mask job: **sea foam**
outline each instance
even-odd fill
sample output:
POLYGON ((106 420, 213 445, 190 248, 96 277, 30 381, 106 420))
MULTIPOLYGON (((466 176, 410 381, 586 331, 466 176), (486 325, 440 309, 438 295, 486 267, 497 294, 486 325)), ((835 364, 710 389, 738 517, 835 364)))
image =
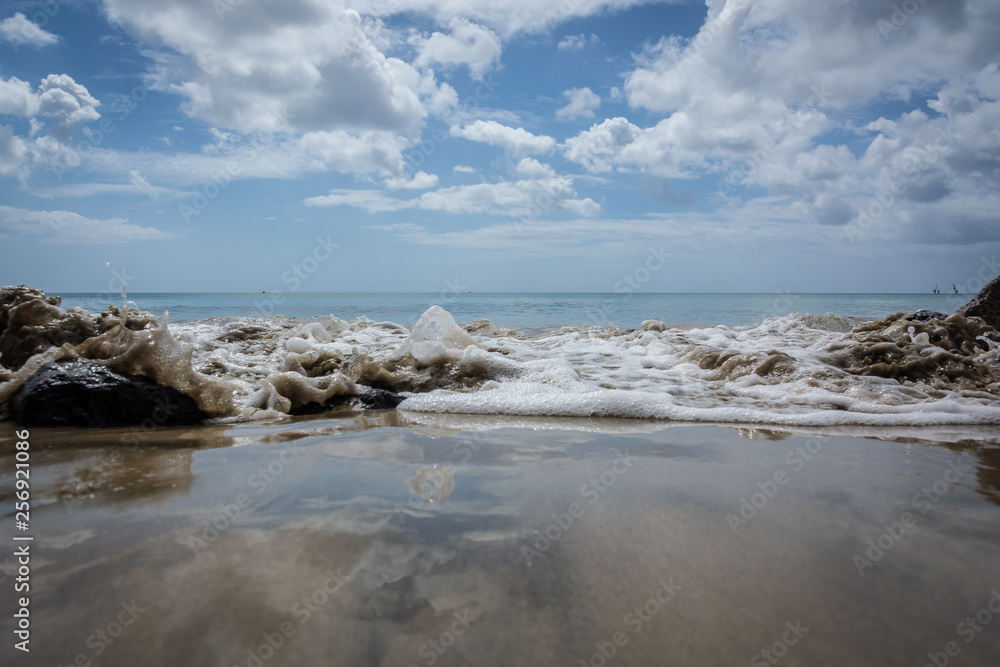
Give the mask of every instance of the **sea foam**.
MULTIPOLYGON (((482 320, 460 326, 444 308, 431 306, 413 327, 361 318, 348 322, 333 316, 306 320, 284 317, 228 317, 170 324, 149 314, 129 311, 126 329, 116 308, 94 316, 75 308, 71 314, 48 302, 32 308, 47 336, 64 323, 74 331, 61 346, 34 352, 18 367, 0 368, 0 403, 6 400, 37 366, 58 356, 86 356, 126 373, 146 375, 193 396, 203 410, 217 418, 249 420, 320 410, 373 390, 391 391, 405 398, 398 408, 411 413, 614 418, 799 426, 916 426, 932 424, 1000 424, 1000 334, 977 319, 953 315, 944 320, 910 321, 901 313, 871 322, 825 314, 797 314, 770 318, 750 327, 672 327, 650 320, 639 330, 574 325, 532 336, 482 320)), ((45 348, 36 340, 23 349, 45 348)))

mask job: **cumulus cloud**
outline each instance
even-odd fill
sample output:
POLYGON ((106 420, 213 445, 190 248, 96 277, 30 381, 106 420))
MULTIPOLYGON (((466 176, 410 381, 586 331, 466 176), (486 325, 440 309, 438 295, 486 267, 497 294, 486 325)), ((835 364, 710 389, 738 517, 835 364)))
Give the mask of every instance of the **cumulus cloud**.
POLYGON ((0 77, 0 113, 27 117, 42 116, 53 118, 60 127, 67 128, 98 119, 100 115, 96 109, 101 103, 82 85, 77 83, 67 74, 50 74, 43 79, 34 92, 28 83, 15 77, 5 80, 0 77))
POLYGON ((566 158, 583 166, 588 171, 597 173, 610 171, 624 149, 635 141, 642 131, 623 117, 616 117, 595 125, 563 143, 563 151, 566 158))
POLYGON ((0 125, 0 175, 9 176, 17 175, 25 162, 27 157, 28 151, 24 141, 15 135, 11 126, 7 125, 0 125))
POLYGON ((663 117, 642 128, 621 117, 605 120, 561 144, 563 156, 592 173, 622 170, 640 172, 645 183, 668 183, 670 179, 715 178, 719 200, 729 206, 745 206, 752 187, 772 195, 765 207, 790 213, 798 219, 836 227, 864 224, 866 211, 879 210, 879 198, 892 201, 875 225, 884 238, 948 238, 965 243, 997 237, 996 195, 987 182, 997 180, 1000 149, 991 128, 1000 91, 997 69, 1000 52, 995 36, 1000 29, 1000 5, 978 0, 920 4, 913 16, 892 17, 894 9, 874 3, 823 4, 776 0, 709 0, 706 21, 693 40, 667 36, 639 53, 635 69, 626 75, 623 93, 631 107, 663 117), (888 98, 910 104, 914 111, 868 123, 855 121, 888 98), (918 108, 930 89, 929 113, 918 108), (849 146, 842 133, 855 135, 849 146), (938 147, 942 134, 952 137, 938 147))
POLYGON ((0 79, 0 114, 5 114, 23 116, 33 116, 38 113, 39 103, 38 97, 31 89, 30 84, 15 77, 8 79, 0 79))
POLYGON ((970 66, 980 66, 985 55, 997 52, 995 36, 1000 23, 1000 8, 995 3, 973 0, 923 4, 898 33, 885 37, 878 22, 892 18, 893 8, 879 3, 803 3, 796 0, 709 0, 708 17, 696 36, 690 41, 671 36, 650 47, 640 60, 640 66, 627 77, 625 86, 631 105, 668 113, 683 108, 705 93, 747 93, 801 104, 811 97, 813 88, 823 81, 833 105, 845 106, 887 96, 905 99, 924 88, 927 83, 965 73, 970 66))
POLYGON ((151 4, 145 0, 104 0, 108 17, 151 48, 148 53, 157 59, 159 86, 186 98, 185 111, 209 123, 233 129, 287 129, 295 131, 326 131, 336 129, 414 130, 441 99, 442 86, 432 82, 433 74, 422 70, 431 65, 467 66, 474 79, 498 66, 504 41, 519 33, 543 31, 566 20, 629 7, 650 0, 503 0, 487 3, 461 3, 450 0, 414 0, 403 4, 372 0, 347 3, 323 0, 253 0, 220 17, 215 3, 186 0, 166 0, 151 4), (417 54, 412 64, 387 53, 405 38, 382 20, 403 12, 430 17, 439 28, 428 35, 410 35, 417 54))
POLYGON ((38 102, 37 114, 55 119, 59 127, 68 132, 75 126, 101 118, 96 109, 101 103, 90 94, 86 87, 77 83, 67 74, 60 75, 50 74, 42 80, 38 88, 37 98, 38 102))
POLYGON ((509 127, 492 120, 486 121, 478 120, 473 123, 462 127, 454 126, 450 128, 450 135, 498 147, 517 157, 526 156, 532 154, 544 154, 554 150, 556 143, 552 137, 541 135, 535 135, 520 127, 516 128, 509 127))
MULTIPOLYGON (((135 38, 151 63, 147 87, 178 95, 183 112, 209 125, 250 138, 255 132, 272 132, 271 144, 259 146, 258 153, 274 159, 255 162, 237 176, 285 177, 326 170, 379 175, 388 187, 428 187, 431 177, 407 178, 401 152, 416 143, 428 115, 455 120, 459 97, 452 85, 438 81, 433 68, 467 67, 473 79, 484 76, 499 66, 504 41, 519 33, 543 30, 568 19, 616 9, 647 0, 580 0, 568 6, 555 1, 500 0, 487 6, 438 0, 417 0, 404 6, 379 0, 360 0, 352 4, 323 0, 255 0, 220 12, 219 3, 170 0, 150 4, 144 0, 104 0, 105 15, 135 38), (383 20, 404 11, 430 18, 432 29, 417 35, 383 20)), ((50 75, 37 90, 19 79, 0 79, 0 113, 24 116, 32 122, 29 136, 16 137, 10 130, 0 133, 0 168, 3 174, 30 174, 54 165, 58 169, 82 163, 82 169, 126 176, 122 165, 133 158, 143 174, 177 186, 219 171, 220 159, 240 150, 229 148, 192 154, 121 154, 99 147, 83 155, 71 148, 75 130, 98 118, 99 102, 67 75, 50 75)), ((40 44, 57 39, 17 14, 2 22, 6 36, 40 44)), ((528 135, 504 143, 516 157, 551 150, 555 140, 528 135)))
POLYGON ((527 179, 544 179, 556 177, 556 173, 550 165, 541 163, 533 158, 527 157, 521 160, 516 166, 514 171, 517 176, 527 179))
POLYGON ((450 34, 435 32, 428 37, 416 37, 410 41, 418 46, 418 54, 414 64, 422 68, 436 63, 447 66, 466 65, 473 79, 480 80, 486 72, 494 68, 500 59, 502 48, 500 40, 496 34, 489 29, 461 18, 454 18, 449 23, 450 34))
POLYGON ((301 132, 355 129, 406 131, 416 128, 426 113, 420 92, 425 81, 411 65, 382 53, 369 37, 369 30, 356 10, 316 0, 261 0, 244 4, 220 21, 212 4, 171 0, 151 5, 143 0, 106 0, 108 17, 149 45, 160 45, 180 55, 172 58, 168 50, 159 57, 158 86, 185 97, 184 109, 191 115, 217 126, 241 130, 289 130, 301 132))
POLYGON ((11 125, 0 126, 0 175, 17 176, 23 181, 38 169, 64 166, 69 163, 76 164, 79 157, 69 145, 78 129, 86 123, 101 118, 97 108, 101 103, 90 94, 86 87, 77 83, 67 74, 50 74, 33 90, 28 82, 12 77, 8 79, 0 78, 0 113, 28 118, 30 126, 29 135, 25 137, 16 136, 11 125))
POLYGON ((127 218, 92 219, 66 210, 38 211, 0 205, 0 227, 15 233, 45 236, 46 242, 59 243, 102 242, 107 243, 129 241, 166 239, 172 235, 155 228, 144 227, 130 223, 127 218))
POLYGON ((601 102, 599 96, 594 93, 588 86, 583 88, 575 88, 564 91, 563 95, 568 101, 566 105, 556 110, 555 114, 557 118, 569 120, 584 117, 592 119, 595 115, 594 111, 600 107, 601 102))
POLYGON ((0 22, 0 40, 6 41, 15 46, 24 46, 43 47, 58 43, 59 38, 55 35, 46 31, 27 19, 23 13, 18 12, 0 22))

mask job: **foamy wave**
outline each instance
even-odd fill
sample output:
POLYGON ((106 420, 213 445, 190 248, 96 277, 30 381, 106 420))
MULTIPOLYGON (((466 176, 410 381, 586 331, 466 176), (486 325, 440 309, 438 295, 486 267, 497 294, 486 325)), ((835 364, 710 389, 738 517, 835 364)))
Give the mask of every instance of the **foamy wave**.
POLYGON ((333 316, 304 321, 292 318, 218 318, 170 325, 147 314, 130 314, 124 334, 114 311, 93 316, 77 309, 69 315, 50 302, 35 309, 47 313, 47 336, 62 323, 93 334, 32 356, 18 368, 0 369, 0 403, 45 359, 65 355, 95 358, 124 372, 146 375, 193 396, 213 416, 244 420, 321 410, 374 390, 394 392, 405 398, 399 408, 414 413, 595 417, 798 426, 917 426, 931 424, 1000 424, 1000 334, 977 319, 954 315, 942 321, 907 321, 902 313, 869 323, 828 314, 770 318, 752 327, 677 328, 650 321, 639 330, 581 326, 567 327, 532 337, 482 320, 461 326, 441 307, 431 307, 413 328, 361 318, 347 323, 333 316))

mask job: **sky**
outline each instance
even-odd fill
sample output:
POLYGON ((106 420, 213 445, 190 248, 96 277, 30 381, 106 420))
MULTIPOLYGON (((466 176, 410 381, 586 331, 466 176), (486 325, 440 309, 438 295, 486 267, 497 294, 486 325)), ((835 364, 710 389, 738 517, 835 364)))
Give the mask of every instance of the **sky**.
POLYGON ((126 278, 131 292, 436 292, 459 287, 473 291, 612 292, 625 277, 645 292, 930 292, 935 285, 972 292, 1000 272, 1000 4, 994 0, 668 0, 46 0, 5 0, 0 7, 0 284, 26 284, 53 292, 107 291, 126 278))

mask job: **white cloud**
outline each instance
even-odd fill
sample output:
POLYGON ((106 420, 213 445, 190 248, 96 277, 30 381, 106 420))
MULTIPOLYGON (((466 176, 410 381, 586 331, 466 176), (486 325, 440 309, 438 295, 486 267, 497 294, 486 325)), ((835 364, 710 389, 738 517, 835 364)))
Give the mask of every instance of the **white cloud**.
POLYGON ((599 42, 599 37, 595 34, 586 35, 581 33, 577 35, 566 35, 557 45, 557 49, 565 51, 571 51, 582 50, 589 44, 594 45, 599 42))
MULTIPOLYGON (((310 173, 335 171, 363 176, 375 174, 397 185, 409 181, 401 175, 406 171, 402 152, 411 142, 391 132, 368 131, 364 132, 330 131, 309 133, 299 136, 288 133, 217 133, 215 142, 205 146, 199 153, 167 152, 123 152, 97 147, 83 153, 81 170, 127 177, 132 169, 139 170, 145 177, 176 187, 193 186, 198 187, 217 179, 276 178, 287 179, 310 173)), ((411 186, 429 182, 430 175, 418 176, 411 186)))
POLYGON ((24 141, 15 135, 11 126, 7 125, 0 125, 0 175, 9 176, 17 175, 26 161, 28 150, 24 141))
POLYGON ((23 13, 18 12, 0 22, 0 39, 8 42, 16 46, 26 46, 43 47, 57 43, 60 39, 55 35, 46 31, 27 19, 23 13))
POLYGON ((563 146, 563 151, 566 158, 583 166, 587 171, 597 173, 610 171, 624 148, 634 142, 642 131, 624 118, 616 117, 594 125, 589 129, 572 138, 566 140, 563 146))
POLYGON ((375 213, 396 211, 415 206, 415 200, 404 200, 388 196, 381 190, 360 190, 334 189, 329 195, 311 197, 304 199, 303 203, 308 206, 320 207, 327 206, 340 206, 345 205, 360 208, 370 213, 375 213))
POLYGON ((101 103, 90 94, 86 87, 77 83, 67 74, 58 75, 50 74, 42 80, 38 88, 38 114, 54 118, 60 127, 67 128, 100 118, 100 114, 95 110, 101 103))
POLYGON ((404 167, 401 153, 408 143, 405 139, 391 132, 368 131, 364 132, 328 131, 307 133, 297 140, 290 140, 287 145, 274 147, 275 157, 286 156, 283 161, 289 164, 290 175, 302 171, 322 171, 330 169, 348 173, 362 173, 376 171, 388 176, 397 176, 403 173, 404 167))
POLYGON ((0 79, 0 114, 6 114, 22 116, 33 116, 38 113, 39 103, 38 97, 31 89, 30 84, 15 77, 8 79, 0 79))
POLYGON ((134 169, 129 172, 130 183, 136 191, 147 195, 153 199, 158 199, 159 195, 158 190, 147 181, 142 175, 140 171, 134 169))
POLYGON ((983 0, 956 0, 946 3, 921 3, 917 12, 900 31, 883 36, 878 21, 890 19, 894 8, 880 3, 803 3, 796 0, 758 0, 754 2, 711 0, 705 24, 691 42, 674 37, 662 40, 647 51, 636 70, 627 77, 626 86, 631 105, 668 113, 683 108, 705 95, 744 93, 782 100, 791 105, 805 103, 821 82, 829 92, 830 104, 841 107, 887 96, 907 99, 931 82, 964 73, 971 66, 979 66, 996 51, 996 36, 1000 24, 1000 6, 983 0))
POLYGON ((37 211, 0 205, 0 228, 23 234, 43 235, 46 241, 56 243, 101 242, 107 243, 144 240, 158 240, 172 237, 167 233, 151 227, 143 227, 129 223, 128 218, 90 219, 73 212, 61 210, 47 211, 37 211))
POLYGON ((493 0, 489 2, 459 2, 455 0, 408 0, 404 3, 382 0, 356 0, 352 5, 361 13, 384 17, 403 11, 431 16, 443 24, 456 17, 465 18, 490 28, 505 38, 524 32, 536 33, 545 31, 574 18, 591 16, 649 3, 650 0, 493 0))
POLYGON ((385 179, 384 183, 387 188, 392 190, 401 189, 427 189, 436 186, 438 181, 437 175, 429 174, 419 170, 412 178, 408 179, 404 177, 392 177, 385 179))
POLYGON ((371 213, 389 212, 412 208, 451 214, 477 214, 533 217, 545 211, 562 210, 581 215, 594 216, 600 214, 600 206, 590 198, 578 199, 571 177, 557 175, 549 165, 545 165, 526 157, 517 167, 518 180, 455 186, 432 191, 412 199, 399 199, 374 190, 334 190, 328 195, 307 198, 304 203, 309 206, 353 206, 371 213))
POLYGON ((369 38, 370 29, 355 10, 316 0, 259 0, 242 4, 220 20, 212 3, 167 0, 152 5, 144 0, 105 0, 108 17, 148 44, 167 48, 158 55, 157 86, 185 97, 184 111, 216 126, 244 130, 290 130, 300 132, 346 130, 372 130, 411 131, 418 126, 426 112, 420 98, 428 93, 423 76, 402 60, 384 55, 369 38))
POLYGON ((640 128, 624 118, 607 119, 561 144, 563 155, 592 173, 632 170, 657 183, 716 175, 722 200, 731 207, 746 206, 747 187, 763 188, 776 198, 772 213, 782 206, 797 219, 834 226, 857 223, 864 210, 892 187, 904 189, 878 223, 880 238, 937 238, 966 243, 998 237, 995 184, 1000 178, 1000 141, 994 132, 1000 87, 997 65, 1000 54, 995 37, 1000 28, 1000 5, 976 0, 922 4, 899 30, 879 31, 879 20, 890 19, 893 9, 874 3, 823 4, 778 0, 736 1, 710 0, 707 19, 695 39, 664 38, 637 56, 637 68, 626 76, 624 91, 630 106, 664 116, 650 127, 640 128), (856 128, 854 119, 869 117, 869 107, 891 99, 907 101, 916 109, 929 89, 940 92, 927 103, 934 113, 913 112, 856 128), (944 148, 931 148, 942 131, 955 136, 944 148), (858 135, 853 142, 830 138, 831 129, 858 135), (914 164, 932 153, 939 159, 914 172, 914 164))
POLYGON ((502 48, 500 40, 496 34, 489 29, 461 18, 453 18, 449 24, 450 34, 435 32, 429 37, 416 36, 410 41, 419 49, 414 64, 422 68, 435 63, 447 66, 463 65, 467 66, 473 79, 480 80, 486 72, 494 68, 500 59, 502 48))
POLYGON ((93 182, 73 183, 50 188, 33 188, 30 193, 42 199, 71 198, 79 198, 106 195, 145 195, 157 199, 162 196, 173 199, 180 199, 189 197, 190 193, 185 191, 147 184, 143 185, 141 181, 132 182, 131 177, 129 183, 113 183, 93 182))
POLYGON ((515 129, 492 120, 486 121, 478 120, 473 123, 463 127, 453 126, 450 130, 451 135, 501 148, 515 156, 520 157, 532 154, 542 154, 550 152, 555 148, 556 142, 552 137, 541 135, 535 135, 519 127, 515 129))
MULTIPOLYGON (((401 152, 419 141, 419 131, 429 114, 458 122, 459 95, 452 86, 437 81, 431 66, 468 66, 472 77, 483 76, 499 66, 504 40, 520 32, 543 30, 562 21, 635 4, 638 0, 580 0, 569 6, 550 1, 504 0, 484 6, 441 0, 416 0, 403 6, 378 0, 359 0, 348 6, 338 0, 253 0, 218 15, 218 3, 171 0, 150 4, 144 0, 105 0, 106 17, 130 33, 152 64, 144 86, 179 95, 184 113, 252 142, 252 131, 274 134, 255 151, 267 159, 251 159, 235 177, 287 177, 328 170, 381 177, 389 188, 408 182, 401 152), (417 36, 382 19, 404 11, 429 17, 436 28, 417 36)), ((25 182, 50 167, 63 171, 68 167, 123 179, 135 167, 146 177, 172 185, 199 184, 225 170, 225 158, 241 158, 246 149, 234 145, 192 154, 115 152, 99 146, 84 153, 74 150, 76 129, 98 119, 99 101, 66 74, 49 75, 36 90, 19 79, 0 79, 0 112, 25 116, 32 126, 28 136, 0 135, 0 168, 5 175, 17 174, 25 182)), ((523 132, 503 137, 503 147, 516 157, 553 150, 555 141, 523 132)), ((481 109, 475 115, 505 121, 514 114, 481 109)), ((12 17, 3 24, 28 30, 21 19, 12 17)), ((430 175, 408 183, 428 187, 430 175)))
POLYGON ((557 118, 570 120, 583 117, 592 118, 595 116, 594 111, 600 107, 600 97, 594 93, 588 86, 583 88, 575 88, 564 91, 563 96, 569 101, 566 105, 556 110, 555 114, 557 118))
POLYGON ((77 83, 67 74, 51 74, 42 79, 36 90, 32 90, 29 83, 14 77, 7 79, 0 78, 0 113, 28 118, 30 129, 27 137, 15 136, 12 126, 0 125, 0 175, 18 176, 23 182, 38 170, 74 162, 75 151, 69 146, 79 127, 101 117, 96 109, 101 103, 82 85, 77 83))
POLYGON ((813 242, 825 233, 824 243, 830 238, 829 229, 818 226, 804 226, 788 231, 793 218, 768 202, 751 202, 744 211, 724 210, 714 214, 692 213, 616 219, 585 217, 567 220, 536 219, 529 224, 498 223, 458 231, 432 232, 417 224, 371 225, 371 228, 391 233, 401 241, 422 245, 495 250, 515 250, 519 256, 529 254, 545 256, 595 256, 606 257, 611 254, 633 257, 638 253, 647 252, 650 244, 665 245, 673 252, 699 253, 709 249, 717 252, 721 246, 741 250, 749 243, 759 242, 761 238, 775 239, 791 237, 792 244, 809 240, 813 242))
POLYGON ((36 91, 32 91, 28 83, 15 77, 5 80, 0 77, 0 113, 30 117, 41 115, 55 119, 59 126, 67 128, 98 119, 101 115, 95 110, 101 103, 90 94, 86 87, 77 83, 67 74, 50 74, 41 81, 36 91))
POLYGON ((570 178, 565 177, 553 177, 542 179, 529 179, 507 182, 479 184, 447 188, 422 195, 418 207, 425 210, 432 210, 455 214, 486 214, 522 217, 533 217, 544 211, 561 209, 576 212, 586 210, 590 216, 599 214, 601 207, 588 198, 579 200, 570 178))
POLYGON ((470 166, 464 165, 456 165, 452 168, 454 173, 462 173, 473 174, 478 173, 478 170, 470 166))
POLYGON ((429 112, 439 114, 459 99, 452 88, 435 83, 428 65, 467 66, 475 79, 498 67, 504 41, 521 32, 541 32, 570 19, 617 10, 651 0, 503 0, 487 3, 468 3, 451 0, 409 0, 405 3, 382 0, 256 0, 242 3, 220 17, 215 3, 190 0, 105 0, 106 15, 147 46, 146 55, 155 59, 157 87, 185 97, 184 111, 215 126, 246 130, 272 129, 297 131, 368 130, 414 131, 429 112), (429 17, 438 28, 428 36, 408 35, 416 52, 412 64, 395 55, 408 40, 403 30, 383 20, 404 12, 429 17))
POLYGON ((533 158, 528 157, 521 159, 515 168, 515 174, 521 178, 537 180, 556 177, 556 173, 550 165, 541 163, 533 158))

